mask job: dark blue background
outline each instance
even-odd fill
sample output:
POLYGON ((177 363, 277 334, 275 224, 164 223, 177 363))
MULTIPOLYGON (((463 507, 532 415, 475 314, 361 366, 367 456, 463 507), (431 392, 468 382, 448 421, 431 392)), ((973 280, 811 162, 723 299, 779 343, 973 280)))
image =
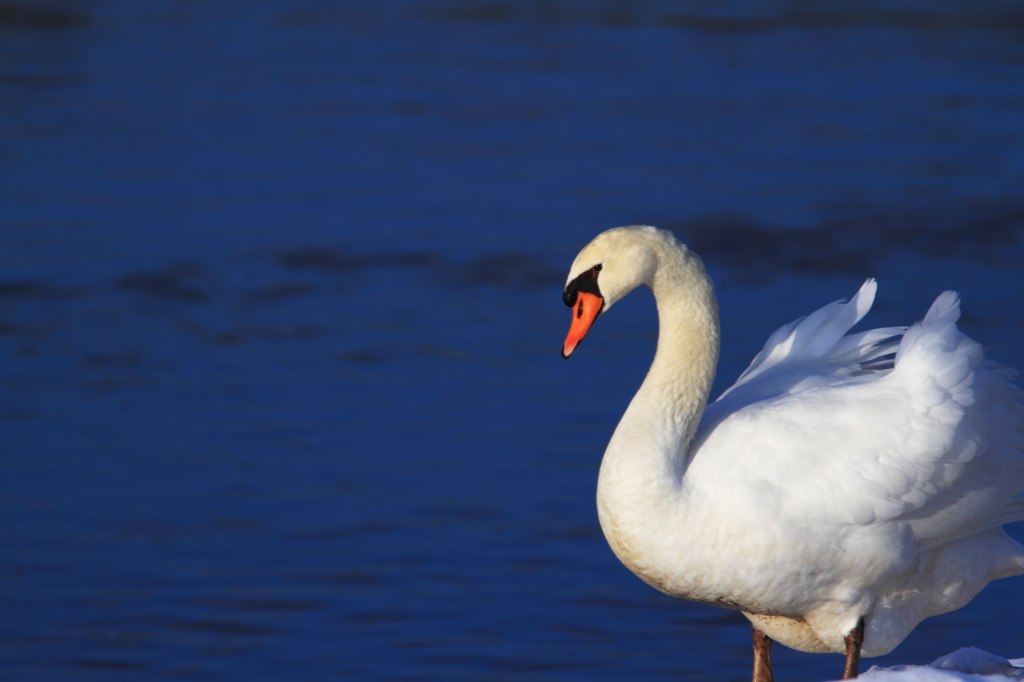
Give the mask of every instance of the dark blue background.
MULTIPOLYGON (((569 364, 557 354, 569 320, 559 295, 571 258, 599 230, 640 221, 672 229, 703 255, 720 290, 724 352, 715 393, 731 383, 775 327, 879 278, 874 325, 912 323, 943 288, 962 291, 965 329, 1003 362, 1024 368, 1024 13, 1015 2, 784 2, 358 1, 4 0, 0 7, 0 677, 22 680, 164 679, 597 680, 749 677, 749 629, 739 614, 671 600, 642 584, 617 563, 600 534, 592 501, 600 455, 652 354, 657 322, 649 293, 637 293, 602 320, 569 364)), ((966 609, 928 621, 880 664, 923 663, 968 644, 1011 657, 1024 655, 1018 619, 1024 580, 994 583, 966 609)), ((777 651, 779 679, 810 680, 838 676, 840 659, 777 651)))

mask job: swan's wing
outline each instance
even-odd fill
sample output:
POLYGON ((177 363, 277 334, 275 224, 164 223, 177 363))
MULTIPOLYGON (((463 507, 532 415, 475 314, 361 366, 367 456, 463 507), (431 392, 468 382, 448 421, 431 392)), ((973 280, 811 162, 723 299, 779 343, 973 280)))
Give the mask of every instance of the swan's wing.
MULTIPOLYGON (((814 386, 829 385, 852 375, 885 367, 885 363, 875 364, 878 360, 894 353, 905 328, 899 327, 882 328, 851 335, 846 334, 870 310, 877 288, 876 280, 869 278, 849 301, 841 300, 825 306, 811 314, 781 327, 770 336, 762 350, 734 384, 717 399, 728 403, 724 413, 730 413, 747 404, 786 393, 800 392, 814 386)), ((720 411, 715 407, 711 413, 720 411)))
MULTIPOLYGON (((710 407, 709 426, 699 434, 686 476, 723 478, 716 489, 731 497, 728 503, 756 508, 766 518, 777 518, 789 528, 809 527, 848 529, 889 521, 905 522, 921 544, 940 544, 1017 518, 1024 503, 1024 397, 1007 379, 1009 371, 986 363, 979 345, 956 330, 959 305, 955 293, 947 292, 938 298, 923 321, 908 330, 899 346, 892 371, 851 375, 832 384, 791 391, 717 415, 710 407)), ((727 398, 718 410, 727 411, 727 398)))

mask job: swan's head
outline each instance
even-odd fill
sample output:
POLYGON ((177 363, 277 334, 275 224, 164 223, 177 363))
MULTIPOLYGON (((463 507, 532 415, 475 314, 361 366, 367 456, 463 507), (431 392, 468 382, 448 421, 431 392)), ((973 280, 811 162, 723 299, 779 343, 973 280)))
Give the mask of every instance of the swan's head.
POLYGON ((666 247, 676 249, 683 247, 670 232, 647 226, 630 226, 611 229, 599 235, 578 254, 570 270, 563 296, 564 303, 573 309, 571 326, 562 350, 563 357, 568 358, 586 334, 598 316, 631 291, 642 284, 652 285, 658 262, 658 253, 666 247))

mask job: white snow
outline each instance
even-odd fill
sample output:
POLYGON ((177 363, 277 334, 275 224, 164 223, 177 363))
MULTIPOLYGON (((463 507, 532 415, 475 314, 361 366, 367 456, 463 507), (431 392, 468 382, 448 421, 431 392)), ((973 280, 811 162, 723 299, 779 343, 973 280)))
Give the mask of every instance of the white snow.
POLYGON ((937 659, 927 666, 896 666, 889 668, 873 667, 861 674, 859 678, 877 682, 949 682, 959 680, 1001 682, 1007 680, 1024 680, 1024 658, 1010 660, 973 647, 966 647, 937 659))

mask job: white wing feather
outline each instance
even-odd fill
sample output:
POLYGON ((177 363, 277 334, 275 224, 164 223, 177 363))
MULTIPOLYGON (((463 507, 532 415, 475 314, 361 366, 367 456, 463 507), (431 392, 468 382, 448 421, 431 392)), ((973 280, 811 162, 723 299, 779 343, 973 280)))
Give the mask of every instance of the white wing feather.
POLYGON ((729 496, 799 522, 795 526, 845 529, 887 522, 901 526, 892 532, 911 532, 919 546, 934 546, 1024 517, 1024 406, 1021 391, 1007 381, 1012 371, 985 361, 980 345, 958 331, 959 305, 957 294, 947 291, 937 298, 923 321, 910 328, 884 328, 846 336, 846 332, 868 312, 877 286, 869 279, 849 303, 838 301, 776 331, 735 385, 707 408, 691 452, 688 476, 700 476, 703 461, 716 460, 714 470, 745 470, 743 489, 732 488, 729 496), (892 369, 870 370, 881 358, 896 352, 892 369))
POLYGON ((846 334, 870 310, 877 288, 876 280, 868 278, 851 301, 837 301, 778 329, 769 338, 764 347, 732 387, 726 390, 717 401, 727 401, 729 411, 735 411, 739 406, 785 393, 798 392, 814 386, 828 385, 864 371, 863 365, 895 351, 899 338, 905 331, 904 327, 881 328, 853 335, 846 334))

